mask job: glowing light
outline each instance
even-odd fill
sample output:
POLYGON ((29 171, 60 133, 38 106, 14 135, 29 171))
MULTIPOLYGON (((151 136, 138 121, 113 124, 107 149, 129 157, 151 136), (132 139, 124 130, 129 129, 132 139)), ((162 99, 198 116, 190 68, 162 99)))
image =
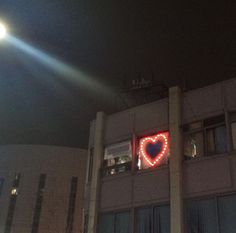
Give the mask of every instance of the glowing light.
POLYGON ((15 196, 18 195, 18 192, 16 188, 13 188, 11 191, 11 195, 15 196))
POLYGON ((153 136, 147 137, 146 137, 140 140, 140 156, 142 157, 149 167, 154 167, 158 165, 162 159, 166 154, 168 149, 168 133, 161 133, 153 136), (159 152, 157 151, 154 156, 151 156, 147 151, 147 146, 150 145, 154 145, 158 143, 161 143, 161 149, 159 152))
POLYGON ((0 21, 0 39, 4 39, 7 35, 7 31, 6 26, 2 23, 0 21))

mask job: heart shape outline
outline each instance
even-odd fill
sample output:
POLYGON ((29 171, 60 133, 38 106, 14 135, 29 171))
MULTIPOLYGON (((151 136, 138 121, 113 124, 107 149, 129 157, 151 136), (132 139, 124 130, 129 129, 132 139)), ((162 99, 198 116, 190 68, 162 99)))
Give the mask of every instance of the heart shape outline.
POLYGON ((168 133, 161 133, 153 136, 147 137, 146 137, 140 140, 140 151, 141 155, 145 160, 151 167, 156 166, 158 162, 162 159, 164 155, 167 151, 168 147, 168 133), (162 150, 156 156, 156 158, 152 159, 146 152, 146 147, 148 143, 155 143, 159 141, 159 140, 163 143, 162 150))

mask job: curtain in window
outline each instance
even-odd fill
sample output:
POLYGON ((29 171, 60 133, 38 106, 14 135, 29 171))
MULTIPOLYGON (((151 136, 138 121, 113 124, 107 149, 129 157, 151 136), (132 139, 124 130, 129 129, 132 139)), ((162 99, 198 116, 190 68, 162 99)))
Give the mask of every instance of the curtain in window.
POLYGON ((236 150, 236 122, 232 122, 234 123, 231 123, 232 135, 233 145, 233 149, 236 150))
POLYGON ((219 212, 220 230, 221 233, 235 233, 236 231, 236 195, 232 195, 234 196, 230 196, 219 198, 218 203, 219 212))
POLYGON ((151 233, 152 224, 151 220, 152 216, 152 209, 150 208, 144 208, 146 209, 142 209, 138 210, 137 215, 137 228, 136 232, 139 233, 151 233))
POLYGON ((187 233, 218 233, 218 224, 217 219, 216 204, 214 199, 208 199, 210 200, 190 201, 187 204, 187 233))
POLYGON ((227 143, 226 127, 224 126, 220 126, 222 127, 217 127, 215 130, 215 145, 216 149, 215 147, 217 153, 223 153, 227 151, 227 145, 226 141, 227 143))
POLYGON ((215 153, 215 139, 214 134, 215 130, 213 129, 209 129, 211 130, 207 130, 207 150, 208 154, 212 154, 215 153))
POLYGON ((154 232, 152 233, 170 233, 170 210, 169 206, 161 206, 159 207, 155 207, 154 210, 154 217, 153 221, 154 227, 154 232))
POLYGON ((99 226, 99 233, 114 233, 114 214, 105 214, 101 216, 99 226))
POLYGON ((130 213, 128 212, 122 212, 124 213, 120 213, 116 214, 116 218, 115 221, 116 219, 115 229, 115 233, 128 233, 130 232, 129 227, 129 223, 130 213))

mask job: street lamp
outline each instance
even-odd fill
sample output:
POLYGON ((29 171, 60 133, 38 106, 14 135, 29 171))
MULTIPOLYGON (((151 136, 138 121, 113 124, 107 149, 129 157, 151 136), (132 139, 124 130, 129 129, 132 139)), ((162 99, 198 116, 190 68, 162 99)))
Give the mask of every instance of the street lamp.
POLYGON ((5 25, 1 22, 0 23, 0 40, 5 38, 7 35, 7 29, 5 25))

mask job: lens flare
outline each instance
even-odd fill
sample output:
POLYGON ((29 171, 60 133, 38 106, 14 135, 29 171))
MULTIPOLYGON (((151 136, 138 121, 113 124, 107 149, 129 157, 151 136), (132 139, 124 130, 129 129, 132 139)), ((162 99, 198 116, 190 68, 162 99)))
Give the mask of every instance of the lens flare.
POLYGON ((4 24, 0 22, 0 39, 4 39, 5 38, 7 34, 7 30, 5 25, 4 24))

